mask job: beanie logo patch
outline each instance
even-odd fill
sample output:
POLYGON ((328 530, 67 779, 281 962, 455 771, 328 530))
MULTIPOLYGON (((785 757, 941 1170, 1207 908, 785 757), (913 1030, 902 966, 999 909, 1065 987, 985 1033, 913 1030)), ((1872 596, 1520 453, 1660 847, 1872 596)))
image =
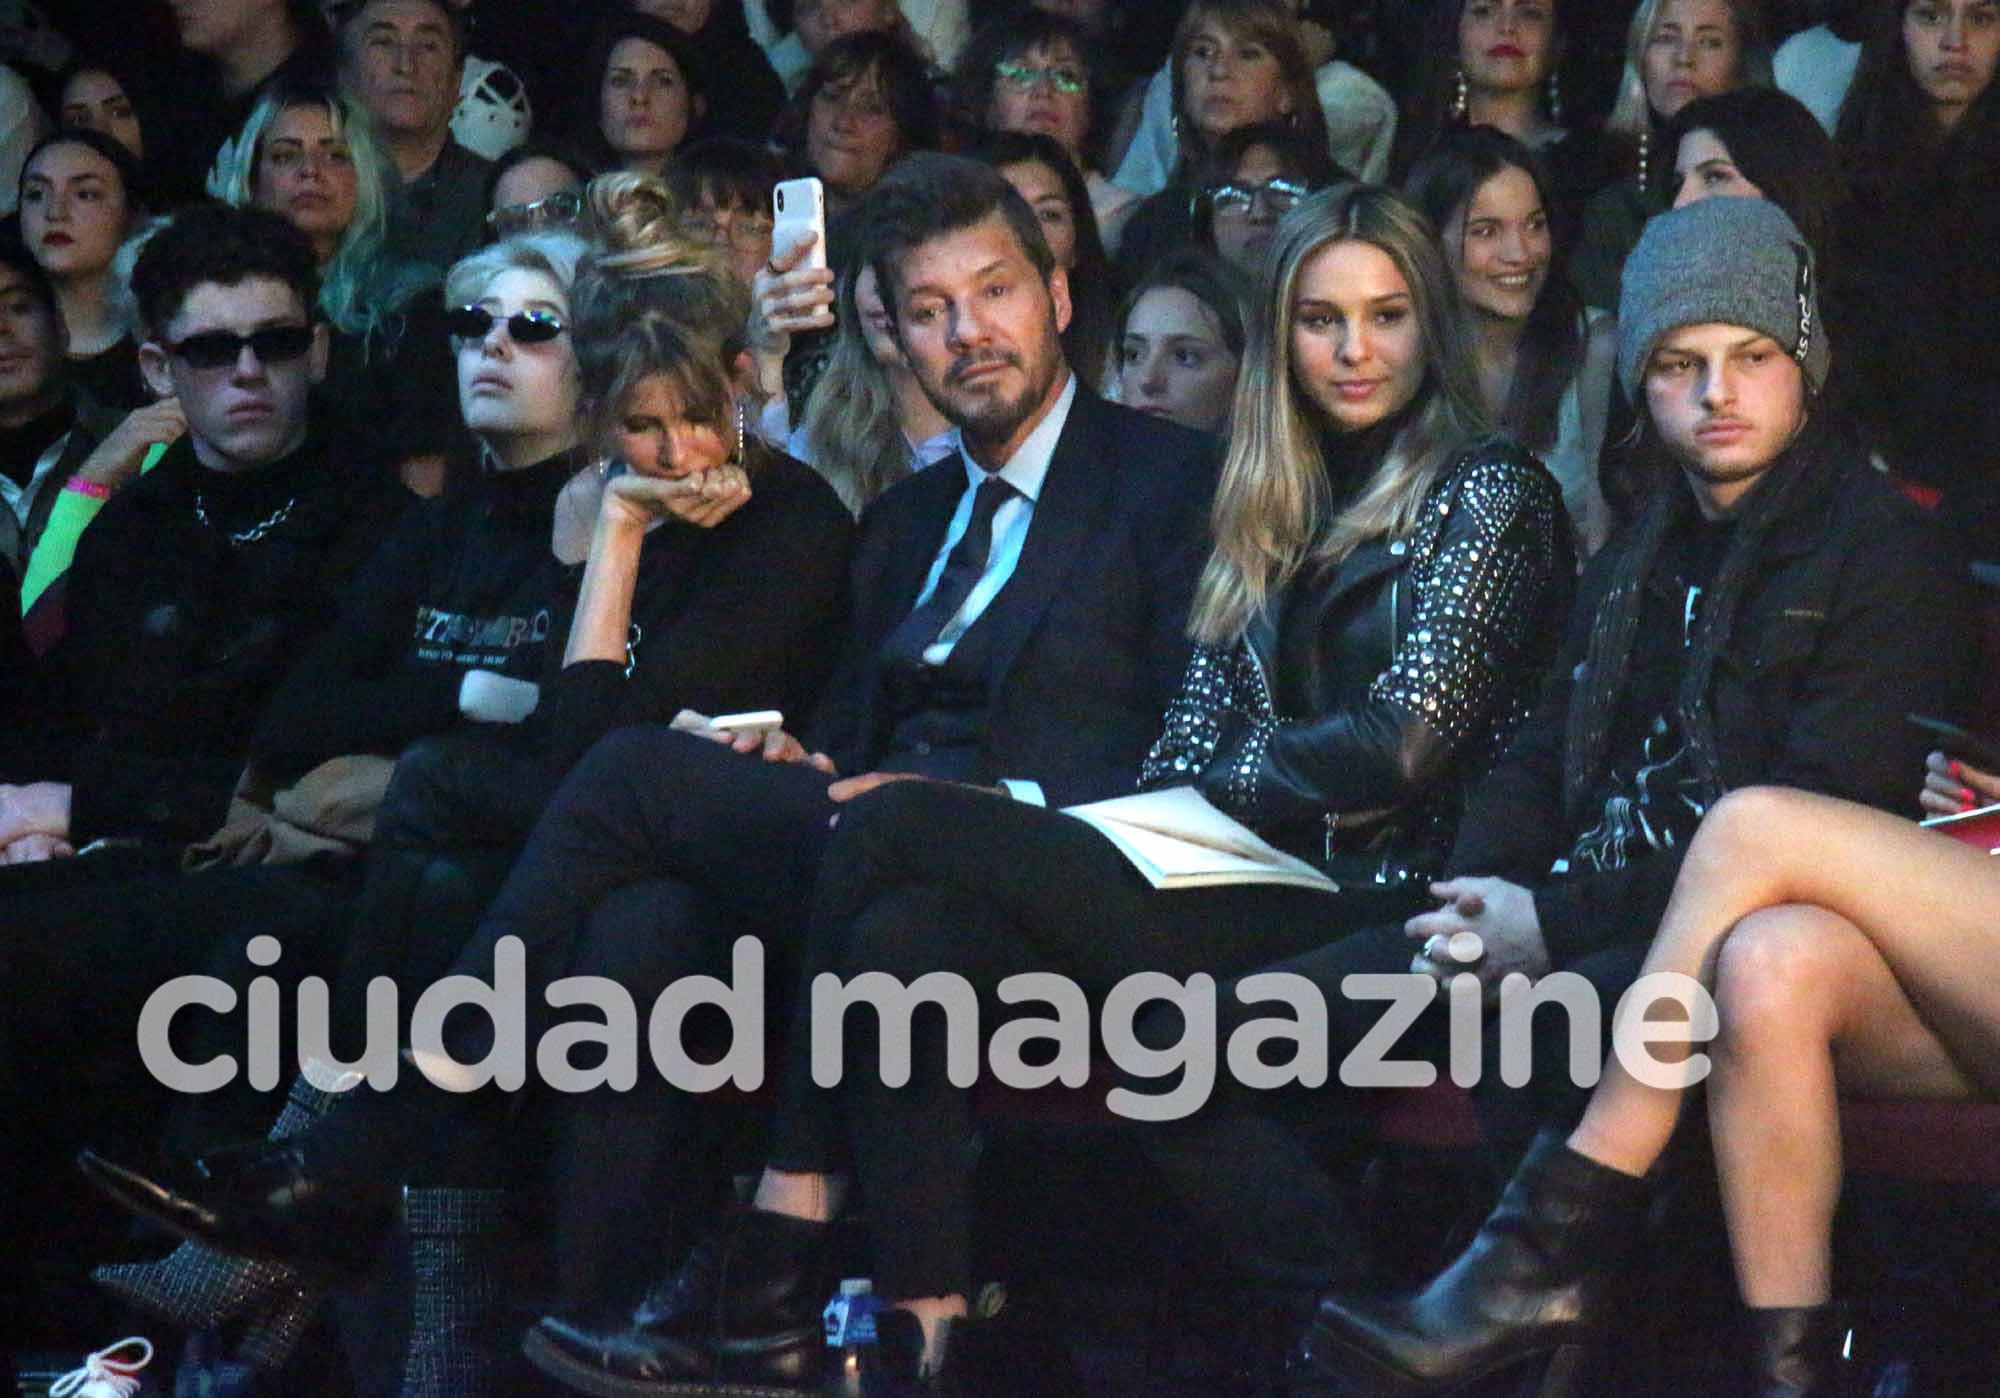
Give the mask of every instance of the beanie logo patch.
POLYGON ((1802 367, 1806 363, 1811 344, 1813 330, 1812 317, 1812 265, 1810 252, 1804 245, 1794 244, 1798 265, 1795 287, 1798 304, 1798 335, 1793 357, 1802 367))

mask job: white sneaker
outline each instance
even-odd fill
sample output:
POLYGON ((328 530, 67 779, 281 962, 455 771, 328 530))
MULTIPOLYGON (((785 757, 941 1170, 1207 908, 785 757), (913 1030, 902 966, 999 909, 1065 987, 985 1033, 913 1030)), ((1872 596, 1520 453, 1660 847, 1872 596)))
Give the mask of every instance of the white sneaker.
POLYGON ((136 1376, 154 1357, 154 1346, 146 1337, 132 1336, 87 1356, 81 1366, 55 1379, 48 1390, 49 1398, 131 1398, 140 1393, 144 1381, 136 1376), (121 1351, 135 1351, 138 1357, 117 1358, 121 1351))

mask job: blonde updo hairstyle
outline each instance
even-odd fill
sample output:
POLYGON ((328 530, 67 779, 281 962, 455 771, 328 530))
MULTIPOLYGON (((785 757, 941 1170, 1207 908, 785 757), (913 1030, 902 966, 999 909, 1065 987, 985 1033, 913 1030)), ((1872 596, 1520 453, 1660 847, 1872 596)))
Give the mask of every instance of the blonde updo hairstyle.
MULTIPOLYGON (((587 429, 600 444, 612 438, 628 398, 643 380, 663 374, 671 381, 681 411, 689 420, 723 423, 735 397, 733 373, 738 356, 746 349, 750 294, 712 247, 681 234, 678 204, 662 179, 648 174, 618 172, 595 178, 586 189, 587 220, 594 247, 581 263, 571 295, 572 334, 581 377, 587 429)), ((724 436, 737 432, 730 422, 724 436)))

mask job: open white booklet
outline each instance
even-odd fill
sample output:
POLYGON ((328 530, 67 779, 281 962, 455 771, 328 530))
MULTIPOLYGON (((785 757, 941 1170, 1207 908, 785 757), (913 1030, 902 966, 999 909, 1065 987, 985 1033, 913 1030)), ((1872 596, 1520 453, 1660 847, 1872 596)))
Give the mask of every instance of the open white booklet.
POLYGON ((1338 892, 1338 884, 1308 862, 1274 848, 1242 824, 1216 809, 1193 787, 1185 786, 1065 808, 1065 813, 1087 822, 1107 837, 1156 888, 1180 888, 1262 883, 1287 884, 1338 892))

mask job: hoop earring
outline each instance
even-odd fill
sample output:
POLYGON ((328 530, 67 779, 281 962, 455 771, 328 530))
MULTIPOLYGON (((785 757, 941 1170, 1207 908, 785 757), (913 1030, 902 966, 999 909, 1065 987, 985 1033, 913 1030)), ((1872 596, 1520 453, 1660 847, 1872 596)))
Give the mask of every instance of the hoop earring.
POLYGON ((1552 71, 1546 81, 1545 90, 1546 105, 1549 118, 1553 124, 1561 125, 1563 117, 1563 107, 1558 74, 1552 71))
POLYGON ((1463 123, 1467 118, 1469 110, 1469 85, 1464 71, 1461 66, 1455 73, 1453 94, 1449 110, 1453 119, 1463 123))
POLYGON ((1648 124, 1639 131, 1637 145, 1637 167, 1636 176, 1638 189, 1642 193, 1648 192, 1650 177, 1650 118, 1648 124))

